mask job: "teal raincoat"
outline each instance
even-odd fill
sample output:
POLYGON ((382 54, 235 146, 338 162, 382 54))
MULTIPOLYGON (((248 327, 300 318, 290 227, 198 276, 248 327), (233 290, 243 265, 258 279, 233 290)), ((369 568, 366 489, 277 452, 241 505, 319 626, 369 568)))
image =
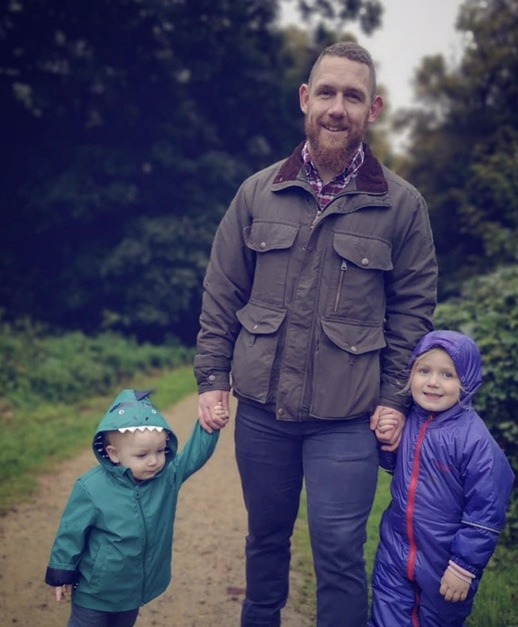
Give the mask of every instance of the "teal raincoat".
POLYGON ((80 477, 75 484, 64 512, 52 549, 45 580, 50 586, 73 585, 72 602, 79 606, 100 611, 118 612, 136 609, 161 594, 167 587, 171 579, 173 528, 179 490, 185 480, 204 465, 215 449, 219 432, 207 434, 196 421, 195 429, 181 452, 177 454, 177 439, 163 416, 150 404, 148 392, 125 390, 119 394, 99 425, 93 441, 93 450, 100 464, 80 477), (103 445, 103 432, 143 426, 164 428, 168 434, 165 466, 159 474, 149 481, 137 482, 129 469, 114 465, 106 455, 103 445))

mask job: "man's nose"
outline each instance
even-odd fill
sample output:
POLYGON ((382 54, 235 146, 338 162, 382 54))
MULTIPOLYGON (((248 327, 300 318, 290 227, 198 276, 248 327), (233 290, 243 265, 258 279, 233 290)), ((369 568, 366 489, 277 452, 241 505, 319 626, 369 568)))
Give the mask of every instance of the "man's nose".
POLYGON ((346 114, 345 99, 342 94, 337 94, 333 99, 331 103, 329 113, 336 116, 338 115, 342 116, 346 114))

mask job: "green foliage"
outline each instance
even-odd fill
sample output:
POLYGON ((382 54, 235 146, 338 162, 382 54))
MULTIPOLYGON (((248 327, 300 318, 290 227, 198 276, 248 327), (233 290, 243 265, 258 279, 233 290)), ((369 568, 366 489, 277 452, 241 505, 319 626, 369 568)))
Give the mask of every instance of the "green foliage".
POLYGON ((106 394, 121 382, 141 373, 173 368, 191 362, 193 351, 173 342, 161 347, 145 344, 110 333, 89 337, 80 332, 51 336, 43 334, 42 329, 24 321, 13 326, 5 322, 0 325, 0 351, 3 357, 0 367, 0 399, 16 408, 30 407, 43 403, 69 404, 93 396, 106 394))
MULTIPOLYGON (((476 341, 480 349, 484 365, 484 383, 474 399, 475 406, 509 459, 514 471, 518 474, 518 425, 516 421, 518 408, 518 265, 502 268, 492 274, 470 280, 464 285, 460 299, 451 300, 439 305, 436 311, 435 322, 437 328, 448 328, 466 333, 476 341)), ((515 487, 508 516, 507 527, 501 540, 510 547, 518 541, 518 492, 515 487)))

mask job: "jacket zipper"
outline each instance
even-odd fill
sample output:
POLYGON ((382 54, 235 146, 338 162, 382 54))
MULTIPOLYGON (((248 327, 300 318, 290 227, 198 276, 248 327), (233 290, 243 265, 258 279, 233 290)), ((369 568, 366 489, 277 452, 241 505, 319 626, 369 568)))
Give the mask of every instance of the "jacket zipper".
MULTIPOLYGON (((406 513, 406 525, 410 548, 407 566, 407 577, 411 582, 415 582, 415 566, 417 554, 417 546, 415 541, 413 519, 414 519, 415 503, 420 468, 421 452, 427 429, 434 418, 434 413, 430 415, 421 427, 418 436, 409 487, 408 502, 406 513)), ((419 596, 417 592, 415 602, 412 614, 412 627, 419 627, 419 620, 418 616, 419 604, 419 596)))
POLYGON ((135 489, 135 496, 139 512, 142 518, 143 532, 142 562, 142 569, 143 575, 142 580, 141 603, 145 603, 146 595, 145 597, 146 589, 146 580, 147 574, 145 570, 147 547, 147 542, 146 523, 144 515, 142 508, 140 491, 138 485, 135 489))
POLYGON ((347 262, 344 260, 342 260, 340 268, 340 274, 337 292, 336 295, 334 307, 334 313, 336 313, 338 309, 339 302, 341 294, 342 287, 346 270, 347 272, 347 262))

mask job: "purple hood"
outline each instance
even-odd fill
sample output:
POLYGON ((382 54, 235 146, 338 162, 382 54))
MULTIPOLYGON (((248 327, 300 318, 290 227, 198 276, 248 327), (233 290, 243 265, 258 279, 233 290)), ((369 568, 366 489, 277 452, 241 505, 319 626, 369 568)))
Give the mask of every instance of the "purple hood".
POLYGON ((452 360, 454 364, 464 392, 463 398, 470 398, 480 386, 482 382, 482 361, 480 353, 477 346, 473 340, 467 336, 459 332, 444 330, 429 332, 422 338, 414 350, 409 365, 410 370, 418 356, 434 348, 440 348, 446 351, 452 360))

